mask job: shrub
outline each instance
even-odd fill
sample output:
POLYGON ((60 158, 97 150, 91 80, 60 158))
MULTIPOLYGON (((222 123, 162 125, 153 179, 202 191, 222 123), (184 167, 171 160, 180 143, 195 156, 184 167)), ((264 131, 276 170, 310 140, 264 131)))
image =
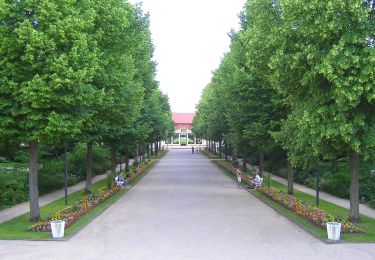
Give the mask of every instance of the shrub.
POLYGON ((362 202, 373 201, 375 201, 375 181, 373 177, 371 177, 360 181, 360 198, 362 202))
POLYGON ((14 160, 15 162, 26 163, 28 162, 29 158, 28 150, 26 149, 19 149, 14 152, 14 160))
MULTIPOLYGON (((69 165, 69 172, 73 175, 79 176, 79 180, 84 180, 86 175, 86 153, 87 155, 86 145, 81 144, 77 145, 73 152, 69 153, 68 157, 69 165)), ((96 175, 101 173, 110 167, 110 152, 106 148, 95 146, 93 146, 93 174, 96 175)))
POLYGON ((39 171, 39 175, 38 182, 40 195, 42 195, 64 187, 64 161, 60 159, 61 160, 56 160, 48 161, 43 163, 43 168, 39 171))
POLYGON ((340 172, 341 173, 337 173, 333 174, 332 178, 327 181, 326 186, 327 192, 335 196, 342 198, 349 198, 350 193, 349 191, 350 181, 350 177, 348 173, 344 173, 340 172))
POLYGON ((28 175, 25 173, 2 173, 0 176, 0 204, 1 208, 8 207, 27 200, 28 198, 28 175))
POLYGON ((375 208, 375 199, 370 201, 369 201, 368 205, 372 208, 375 208))

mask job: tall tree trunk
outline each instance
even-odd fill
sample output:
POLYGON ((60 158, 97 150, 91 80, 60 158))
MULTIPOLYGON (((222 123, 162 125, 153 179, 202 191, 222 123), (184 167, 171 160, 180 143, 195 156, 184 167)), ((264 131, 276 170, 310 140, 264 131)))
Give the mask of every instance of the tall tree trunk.
POLYGON ((129 164, 129 151, 127 147, 125 150, 125 171, 127 175, 128 175, 130 171, 129 164))
POLYGON ((154 154, 154 150, 153 143, 150 143, 150 151, 152 157, 154 154))
POLYGON ((349 220, 352 222, 359 222, 359 157, 358 153, 353 150, 349 151, 350 163, 351 180, 350 187, 350 213, 349 220))
POLYGON ((133 165, 137 168, 138 168, 139 162, 139 151, 138 146, 137 144, 136 151, 136 156, 135 156, 133 165))
POLYGON ((29 143, 29 186, 30 208, 30 221, 35 222, 40 220, 40 212, 38 198, 38 168, 37 161, 38 145, 37 141, 34 141, 29 143))
POLYGON ((85 186, 86 192, 91 193, 92 177, 93 159, 93 152, 92 143, 87 143, 87 149, 86 166, 86 184, 85 186))
POLYGON ((264 151, 261 147, 261 149, 259 149, 259 175, 262 176, 263 176, 264 166, 264 151))
POLYGON ((246 155, 243 155, 243 160, 242 161, 243 165, 242 166, 244 171, 247 171, 247 160, 246 155))
POLYGON ((287 178, 288 190, 288 194, 292 195, 293 193, 294 195, 293 188, 293 174, 292 165, 290 161, 288 159, 287 161, 287 178))
POLYGON ((219 141, 219 157, 221 160, 222 156, 221 145, 221 141, 219 141))
POLYGON ((116 174, 116 145, 113 143, 111 143, 111 172, 114 177, 116 174))
POLYGON ((224 147, 225 151, 225 159, 227 162, 228 158, 228 146, 226 142, 224 147))

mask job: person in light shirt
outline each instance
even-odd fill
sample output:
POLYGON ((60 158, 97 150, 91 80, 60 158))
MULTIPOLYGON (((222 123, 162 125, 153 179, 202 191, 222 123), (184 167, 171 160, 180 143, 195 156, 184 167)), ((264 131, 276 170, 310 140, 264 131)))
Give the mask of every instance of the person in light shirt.
POLYGON ((250 180, 250 184, 248 188, 252 189, 254 188, 260 184, 261 180, 260 175, 259 177, 258 173, 254 173, 251 179, 250 180))

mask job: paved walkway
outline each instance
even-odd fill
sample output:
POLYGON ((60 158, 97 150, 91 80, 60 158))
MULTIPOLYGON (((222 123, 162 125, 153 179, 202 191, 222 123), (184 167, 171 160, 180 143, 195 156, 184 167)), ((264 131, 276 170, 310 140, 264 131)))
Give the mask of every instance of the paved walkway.
POLYGON ((36 259, 172 259, 331 259, 375 259, 375 244, 326 244, 315 238, 244 190, 238 189, 236 184, 209 160, 201 155, 193 155, 188 150, 173 150, 168 153, 137 185, 76 235, 67 241, 0 241, 0 255, 2 259, 28 259, 32 257, 36 259))
MULTIPOLYGON (((1 210, 0 213, 0 223, 2 223, 13 218, 29 212, 30 210, 30 205, 28 201, 13 206, 13 207, 1 210)), ((51 202, 64 197, 64 189, 60 189, 51 193, 49 193, 39 197, 39 203, 40 207, 45 205, 51 202)), ((85 187, 85 181, 82 181, 68 188, 68 194, 73 193, 85 187)), ((106 178, 106 174, 102 174, 94 177, 91 183, 95 183, 102 180, 106 178)), ((119 171, 120 167, 118 164, 116 171, 119 171)), ((134 162, 130 159, 130 163, 134 162)), ((123 164, 123 170, 125 165, 123 164)))

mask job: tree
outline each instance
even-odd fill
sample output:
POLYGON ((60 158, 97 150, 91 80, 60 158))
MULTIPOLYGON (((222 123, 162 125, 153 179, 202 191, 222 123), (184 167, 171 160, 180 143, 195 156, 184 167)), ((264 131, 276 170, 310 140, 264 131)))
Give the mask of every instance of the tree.
MULTIPOLYGON (((359 221, 358 179, 359 157, 367 158, 373 150, 375 145, 374 130, 374 88, 375 76, 374 72, 375 52, 372 42, 374 31, 372 11, 362 0, 344 1, 313 1, 308 4, 304 1, 296 0, 279 1, 282 11, 280 29, 277 35, 281 42, 294 42, 291 49, 281 45, 275 52, 271 65, 275 70, 275 78, 284 79, 286 74, 295 76, 299 75, 294 85, 278 84, 279 90, 287 95, 287 100, 292 108, 291 114, 285 123, 285 130, 298 127, 301 133, 295 141, 301 148, 308 144, 314 157, 329 158, 344 151, 349 155, 349 167, 352 178, 350 188, 350 214, 349 219, 354 222, 359 221)), ((292 154, 297 158, 298 151, 290 145, 292 154)))
POLYGON ((19 1, 10 4, 1 2, 2 7, 0 13, 0 85, 0 132, 1 138, 10 138, 28 144, 30 154, 29 169, 30 219, 35 222, 40 219, 38 196, 38 171, 37 160, 38 144, 42 142, 51 143, 62 142, 67 139, 75 137, 80 131, 86 118, 90 116, 90 112, 84 109, 91 99, 93 94, 93 90, 90 82, 97 67, 97 51, 95 42, 90 42, 89 32, 95 27, 93 23, 95 12, 90 8, 85 8, 92 3, 88 0, 78 2, 56 1, 19 1))
POLYGON ((136 17, 135 8, 128 3, 118 0, 113 0, 109 1, 97 1, 94 7, 97 11, 95 36, 100 52, 99 68, 94 78, 94 83, 98 89, 104 89, 105 98, 102 106, 95 117, 101 123, 102 139, 111 146, 112 168, 112 173, 115 174, 116 162, 116 145, 127 135, 134 124, 139 118, 143 100, 143 94, 144 90, 139 80, 135 77, 137 68, 135 60, 137 57, 138 48, 137 35, 143 33, 135 29, 138 27, 136 17))

